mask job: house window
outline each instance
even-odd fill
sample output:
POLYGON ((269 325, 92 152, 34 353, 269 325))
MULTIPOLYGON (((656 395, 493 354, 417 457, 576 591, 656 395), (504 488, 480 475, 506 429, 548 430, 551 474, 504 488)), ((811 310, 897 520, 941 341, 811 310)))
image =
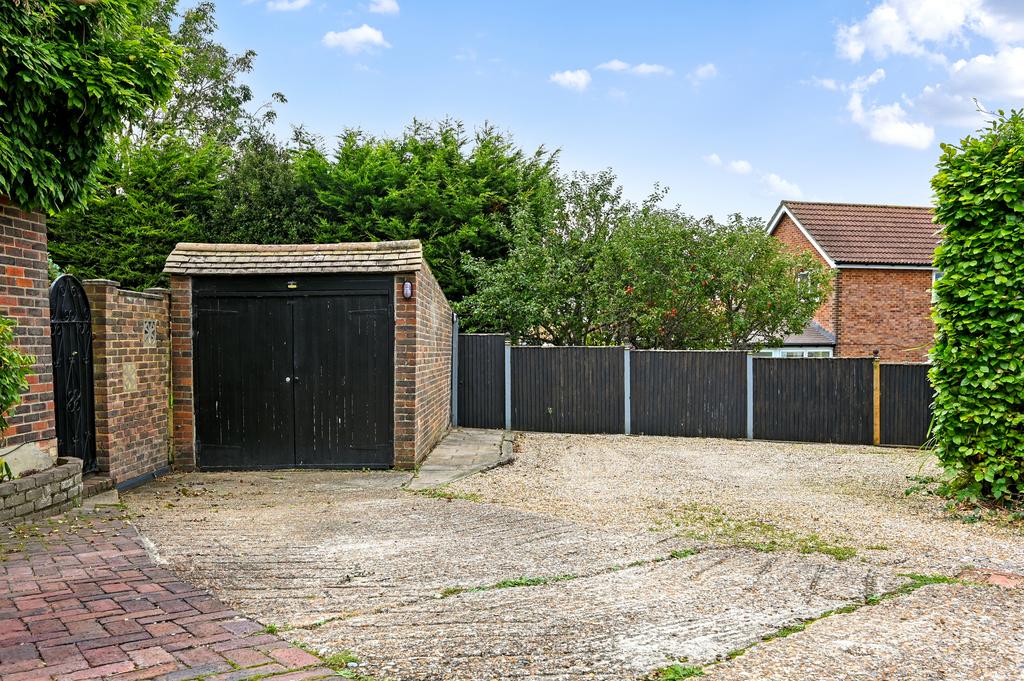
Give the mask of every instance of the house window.
POLYGON ((932 273, 931 301, 934 305, 938 300, 938 297, 935 289, 935 285, 943 276, 943 272, 939 270, 933 270, 932 273))

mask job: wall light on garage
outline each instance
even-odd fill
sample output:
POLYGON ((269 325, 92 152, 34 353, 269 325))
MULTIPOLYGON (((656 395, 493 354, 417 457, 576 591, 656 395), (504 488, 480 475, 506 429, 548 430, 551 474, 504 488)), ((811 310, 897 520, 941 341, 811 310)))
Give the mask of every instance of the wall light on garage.
POLYGON ((413 295, 413 286, 411 281, 404 281, 402 290, 403 298, 407 299, 411 299, 413 295))

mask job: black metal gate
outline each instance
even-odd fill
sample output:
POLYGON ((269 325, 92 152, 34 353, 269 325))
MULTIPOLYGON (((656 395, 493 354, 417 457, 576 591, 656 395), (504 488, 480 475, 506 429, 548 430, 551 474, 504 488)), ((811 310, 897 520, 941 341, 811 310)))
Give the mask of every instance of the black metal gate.
POLYGON ((197 278, 193 280, 194 390, 198 465, 204 469, 282 468, 379 468, 393 466, 393 346, 392 277, 328 276, 197 278))
POLYGON ((72 275, 61 275, 51 286, 49 292, 51 337, 56 427, 59 455, 83 459, 85 472, 96 471, 94 395, 91 315, 90 306, 82 284, 72 275))

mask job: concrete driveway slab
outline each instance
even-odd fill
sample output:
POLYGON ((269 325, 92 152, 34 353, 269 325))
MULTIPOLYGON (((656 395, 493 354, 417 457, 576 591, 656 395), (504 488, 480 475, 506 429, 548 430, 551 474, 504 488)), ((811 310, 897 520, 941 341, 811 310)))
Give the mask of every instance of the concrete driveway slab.
POLYGON ((447 588, 485 585, 517 577, 592 573, 627 564, 666 556, 676 544, 662 543, 658 536, 587 528, 553 518, 468 501, 432 498, 401 490, 355 488, 347 472, 200 474, 166 477, 123 496, 134 519, 167 564, 199 584, 215 589, 222 598, 268 623, 284 626, 304 626, 330 618, 354 616, 434 597, 447 588))
POLYGON ((632 679, 685 657, 690 663, 706 664, 744 647, 781 628, 900 586, 906 579, 856 563, 841 563, 825 558, 718 549, 689 557, 540 586, 489 590, 420 602, 373 615, 339 620, 311 630, 290 632, 291 636, 317 648, 329 649, 343 642, 358 651, 367 668, 381 676, 408 679, 558 678, 632 679))

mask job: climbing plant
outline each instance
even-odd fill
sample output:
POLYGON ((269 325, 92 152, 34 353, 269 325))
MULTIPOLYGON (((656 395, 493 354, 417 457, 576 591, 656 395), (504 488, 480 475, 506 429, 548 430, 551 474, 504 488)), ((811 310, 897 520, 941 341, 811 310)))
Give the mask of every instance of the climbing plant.
POLYGON ((35 360, 32 356, 27 355, 14 346, 14 330, 16 323, 10 319, 0 315, 0 438, 8 427, 7 414, 9 410, 20 402, 21 396, 28 388, 27 377, 35 360))
POLYGON ((5 195, 24 208, 54 211, 79 199, 91 183, 94 165, 110 134, 123 128, 127 122, 168 98, 178 63, 178 50, 163 30, 142 25, 151 10, 147 0, 100 0, 77 2, 66 0, 10 0, 0 3, 0 195, 5 195))

